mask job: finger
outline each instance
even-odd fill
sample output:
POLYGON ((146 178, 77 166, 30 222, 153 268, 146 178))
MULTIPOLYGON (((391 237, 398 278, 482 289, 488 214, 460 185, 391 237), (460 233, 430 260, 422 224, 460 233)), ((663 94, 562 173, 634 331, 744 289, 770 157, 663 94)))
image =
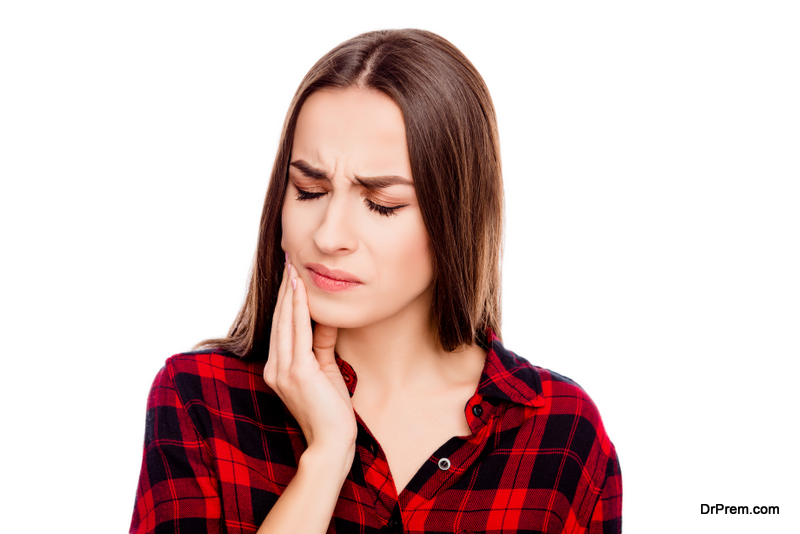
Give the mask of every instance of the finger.
POLYGON ((288 267, 285 262, 281 283, 279 287, 278 295, 272 317, 269 344, 269 349, 267 361, 264 372, 264 376, 268 383, 274 384, 274 380, 277 372, 277 337, 276 333, 280 307, 282 301, 285 294, 288 283, 288 267))
POLYGON ((305 363, 312 353, 312 336, 311 321, 308 306, 307 294, 306 289, 301 278, 299 276, 292 279, 293 295, 292 301, 293 311, 294 358, 296 362, 305 363))
POLYGON ((279 377, 283 374, 288 372, 293 357, 292 348, 294 344, 292 328, 293 318, 292 308, 293 306, 293 290, 290 281, 295 272, 290 263, 287 267, 287 279, 286 288, 282 297, 280 304, 276 309, 278 316, 276 328, 276 334, 277 376, 279 377))
POLYGON ((314 329, 313 338, 313 350, 318 361, 321 366, 333 363, 335 365, 335 346, 338 334, 338 328, 317 323, 314 329))
POLYGON ((271 341, 272 339, 272 335, 275 334, 277 327, 277 322, 282 303, 286 295, 289 284, 289 280, 291 268, 291 264, 285 264, 277 297, 273 314, 271 328, 271 341))

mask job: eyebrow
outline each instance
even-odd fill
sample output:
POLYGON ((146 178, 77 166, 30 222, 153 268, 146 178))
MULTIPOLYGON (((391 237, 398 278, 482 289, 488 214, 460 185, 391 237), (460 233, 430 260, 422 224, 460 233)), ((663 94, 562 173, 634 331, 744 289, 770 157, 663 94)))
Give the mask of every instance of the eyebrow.
MULTIPOLYGON (((384 188, 399 184, 404 185, 414 186, 413 181, 405 177, 393 175, 388 176, 366 177, 354 176, 355 181, 363 187, 369 190, 375 190, 384 188)), ((290 166, 294 167, 300 171, 306 177, 318 180, 329 179, 325 171, 313 167, 304 160, 297 160, 290 163, 290 166)))
POLYGON ((311 178, 320 180, 325 179, 329 179, 327 175, 323 170, 317 169, 313 167, 303 160, 297 160, 290 163, 290 165, 296 168, 305 176, 311 178))

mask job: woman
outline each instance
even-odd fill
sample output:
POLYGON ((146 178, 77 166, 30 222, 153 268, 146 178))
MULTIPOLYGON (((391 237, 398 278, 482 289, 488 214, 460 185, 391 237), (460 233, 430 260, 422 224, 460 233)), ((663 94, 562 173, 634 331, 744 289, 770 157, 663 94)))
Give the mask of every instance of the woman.
POLYGON ((323 57, 304 78, 288 111, 264 207, 255 262, 247 298, 227 337, 202 343, 208 349, 171 357, 157 377, 149 398, 145 450, 131 532, 619 532, 622 487, 615 450, 589 397, 572 381, 519 359, 500 344, 500 257, 503 207, 499 149, 493 105, 483 80, 468 60, 450 43, 429 31, 404 30, 367 33, 345 42, 323 57))

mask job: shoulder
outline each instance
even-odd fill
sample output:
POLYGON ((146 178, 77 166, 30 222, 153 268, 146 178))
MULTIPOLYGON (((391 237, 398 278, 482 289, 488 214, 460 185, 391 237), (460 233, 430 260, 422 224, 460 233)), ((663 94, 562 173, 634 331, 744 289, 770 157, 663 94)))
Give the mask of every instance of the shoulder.
POLYGON ((590 421, 593 425, 602 427, 602 422, 598 408, 588 393, 576 382, 570 378, 549 369, 533 366, 540 378, 543 395, 546 400, 546 406, 549 412, 554 414, 561 413, 568 413, 577 415, 590 421))
POLYGON ((490 346, 490 355, 495 357, 486 359, 498 368, 494 374, 494 387, 502 392, 513 403, 522 407, 520 416, 528 422, 531 428, 536 428, 544 444, 575 449, 598 447, 604 457, 614 456, 613 446, 606 432, 597 406, 587 392, 575 381, 554 371, 535 365, 504 347, 498 340, 494 339, 490 346))
POLYGON ((274 393, 267 387, 263 379, 264 361, 243 361, 234 355, 220 350, 210 349, 176 354, 168 358, 154 380, 150 399, 152 405, 162 405, 166 404, 179 405, 184 409, 196 415, 201 412, 204 418, 210 413, 219 414, 223 412, 229 414, 244 411, 250 412, 254 403, 266 402, 275 397, 274 393))
POLYGON ((253 379, 263 376, 264 361, 244 361, 232 354, 225 351, 214 349, 203 350, 176 354, 166 360, 164 369, 166 373, 174 382, 178 386, 184 386, 191 390, 204 385, 216 385, 223 384, 228 387, 250 388, 259 382, 253 379))

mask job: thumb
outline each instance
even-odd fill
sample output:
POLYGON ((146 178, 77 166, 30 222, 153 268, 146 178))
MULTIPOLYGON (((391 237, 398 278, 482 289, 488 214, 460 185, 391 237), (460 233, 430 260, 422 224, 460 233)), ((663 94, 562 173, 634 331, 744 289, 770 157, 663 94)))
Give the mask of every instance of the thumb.
POLYGON ((338 333, 338 328, 316 323, 313 334, 313 350, 320 366, 335 362, 335 357, 334 350, 338 333))

